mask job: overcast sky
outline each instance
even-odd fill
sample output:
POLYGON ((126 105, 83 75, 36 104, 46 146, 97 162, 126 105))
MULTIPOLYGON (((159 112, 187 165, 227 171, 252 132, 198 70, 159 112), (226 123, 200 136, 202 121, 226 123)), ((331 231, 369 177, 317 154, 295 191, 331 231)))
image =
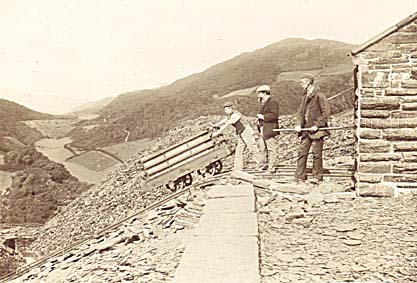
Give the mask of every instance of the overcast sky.
POLYGON ((63 113, 84 102, 117 95, 126 91, 157 87, 193 73, 202 71, 210 66, 248 51, 254 50, 289 37, 300 37, 309 39, 324 38, 360 44, 417 11, 417 0, 215 0, 208 1, 190 0, 105 0, 0 0, 0 97, 10 99, 34 109, 51 113, 63 113))

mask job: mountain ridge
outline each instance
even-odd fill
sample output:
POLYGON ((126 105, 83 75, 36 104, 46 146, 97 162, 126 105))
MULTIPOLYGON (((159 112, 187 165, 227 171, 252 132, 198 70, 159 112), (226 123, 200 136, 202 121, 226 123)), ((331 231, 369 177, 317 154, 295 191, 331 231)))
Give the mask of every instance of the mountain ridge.
MULTIPOLYGON (((243 53, 221 63, 216 64, 203 71, 177 80, 160 88, 127 92, 119 95, 99 112, 100 117, 95 120, 87 122, 98 126, 89 131, 82 130, 81 126, 70 133, 74 141, 72 145, 88 148, 110 145, 115 143, 122 142, 125 136, 125 130, 129 130, 131 139, 153 138, 158 136, 172 127, 178 122, 203 116, 222 114, 222 100, 217 99, 231 92, 254 87, 263 84, 271 85, 272 93, 279 100, 281 107, 281 114, 293 114, 298 106, 301 99, 301 89, 295 80, 278 80, 278 76, 284 72, 308 72, 312 70, 325 70, 339 66, 342 72, 336 72, 317 78, 318 84, 326 95, 329 96, 353 86, 352 76, 349 70, 353 70, 353 63, 347 55, 354 45, 336 41, 324 39, 311 40, 296 38, 290 38, 269 45, 254 51, 243 53)), ((244 115, 254 115, 258 107, 255 94, 244 97, 238 96, 231 98, 244 115)), ((347 104, 339 103, 334 108, 336 112, 351 107, 353 98, 349 98, 347 104)))

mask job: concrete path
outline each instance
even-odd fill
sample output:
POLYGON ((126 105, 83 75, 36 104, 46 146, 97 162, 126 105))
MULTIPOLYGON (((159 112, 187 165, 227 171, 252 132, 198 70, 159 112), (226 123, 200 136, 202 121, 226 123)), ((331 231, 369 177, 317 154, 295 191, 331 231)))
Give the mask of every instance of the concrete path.
POLYGON ((226 185, 212 187, 208 193, 209 198, 203 212, 204 214, 189 240, 174 279, 175 283, 205 282, 234 283, 256 283, 260 282, 259 267, 258 232, 257 217, 255 211, 255 199, 252 185, 226 185))

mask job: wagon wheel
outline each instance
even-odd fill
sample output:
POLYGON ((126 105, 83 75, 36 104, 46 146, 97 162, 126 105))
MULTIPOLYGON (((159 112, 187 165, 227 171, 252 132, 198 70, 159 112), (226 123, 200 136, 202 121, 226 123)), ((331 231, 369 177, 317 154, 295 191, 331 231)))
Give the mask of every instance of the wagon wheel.
POLYGON ((181 178, 182 180, 183 178, 183 181, 186 186, 190 186, 192 184, 193 180, 192 175, 190 174, 188 174, 181 178))
POLYGON ((222 171, 223 167, 222 163, 219 159, 217 162, 216 160, 215 167, 215 174, 218 174, 222 171))
POLYGON ((171 182, 165 185, 167 189, 168 189, 173 192, 177 191, 176 190, 174 182, 171 182))
POLYGON ((174 182, 174 186, 175 190, 180 190, 186 187, 186 184, 184 178, 180 178, 175 181, 174 182))
POLYGON ((218 174, 222 169, 222 165, 221 161, 217 161, 210 164, 210 165, 206 167, 207 171, 207 173, 213 176, 216 174, 218 174))

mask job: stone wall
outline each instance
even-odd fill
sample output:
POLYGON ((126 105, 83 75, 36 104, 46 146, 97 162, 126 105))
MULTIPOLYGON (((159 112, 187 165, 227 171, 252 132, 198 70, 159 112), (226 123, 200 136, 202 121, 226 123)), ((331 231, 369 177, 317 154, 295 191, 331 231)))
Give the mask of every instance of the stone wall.
POLYGON ((404 190, 417 189, 417 21, 414 21, 357 54, 353 55, 353 59, 358 68, 357 77, 357 90, 356 121, 358 142, 357 147, 357 170, 356 177, 358 195, 366 195, 391 193, 395 190, 404 190))

